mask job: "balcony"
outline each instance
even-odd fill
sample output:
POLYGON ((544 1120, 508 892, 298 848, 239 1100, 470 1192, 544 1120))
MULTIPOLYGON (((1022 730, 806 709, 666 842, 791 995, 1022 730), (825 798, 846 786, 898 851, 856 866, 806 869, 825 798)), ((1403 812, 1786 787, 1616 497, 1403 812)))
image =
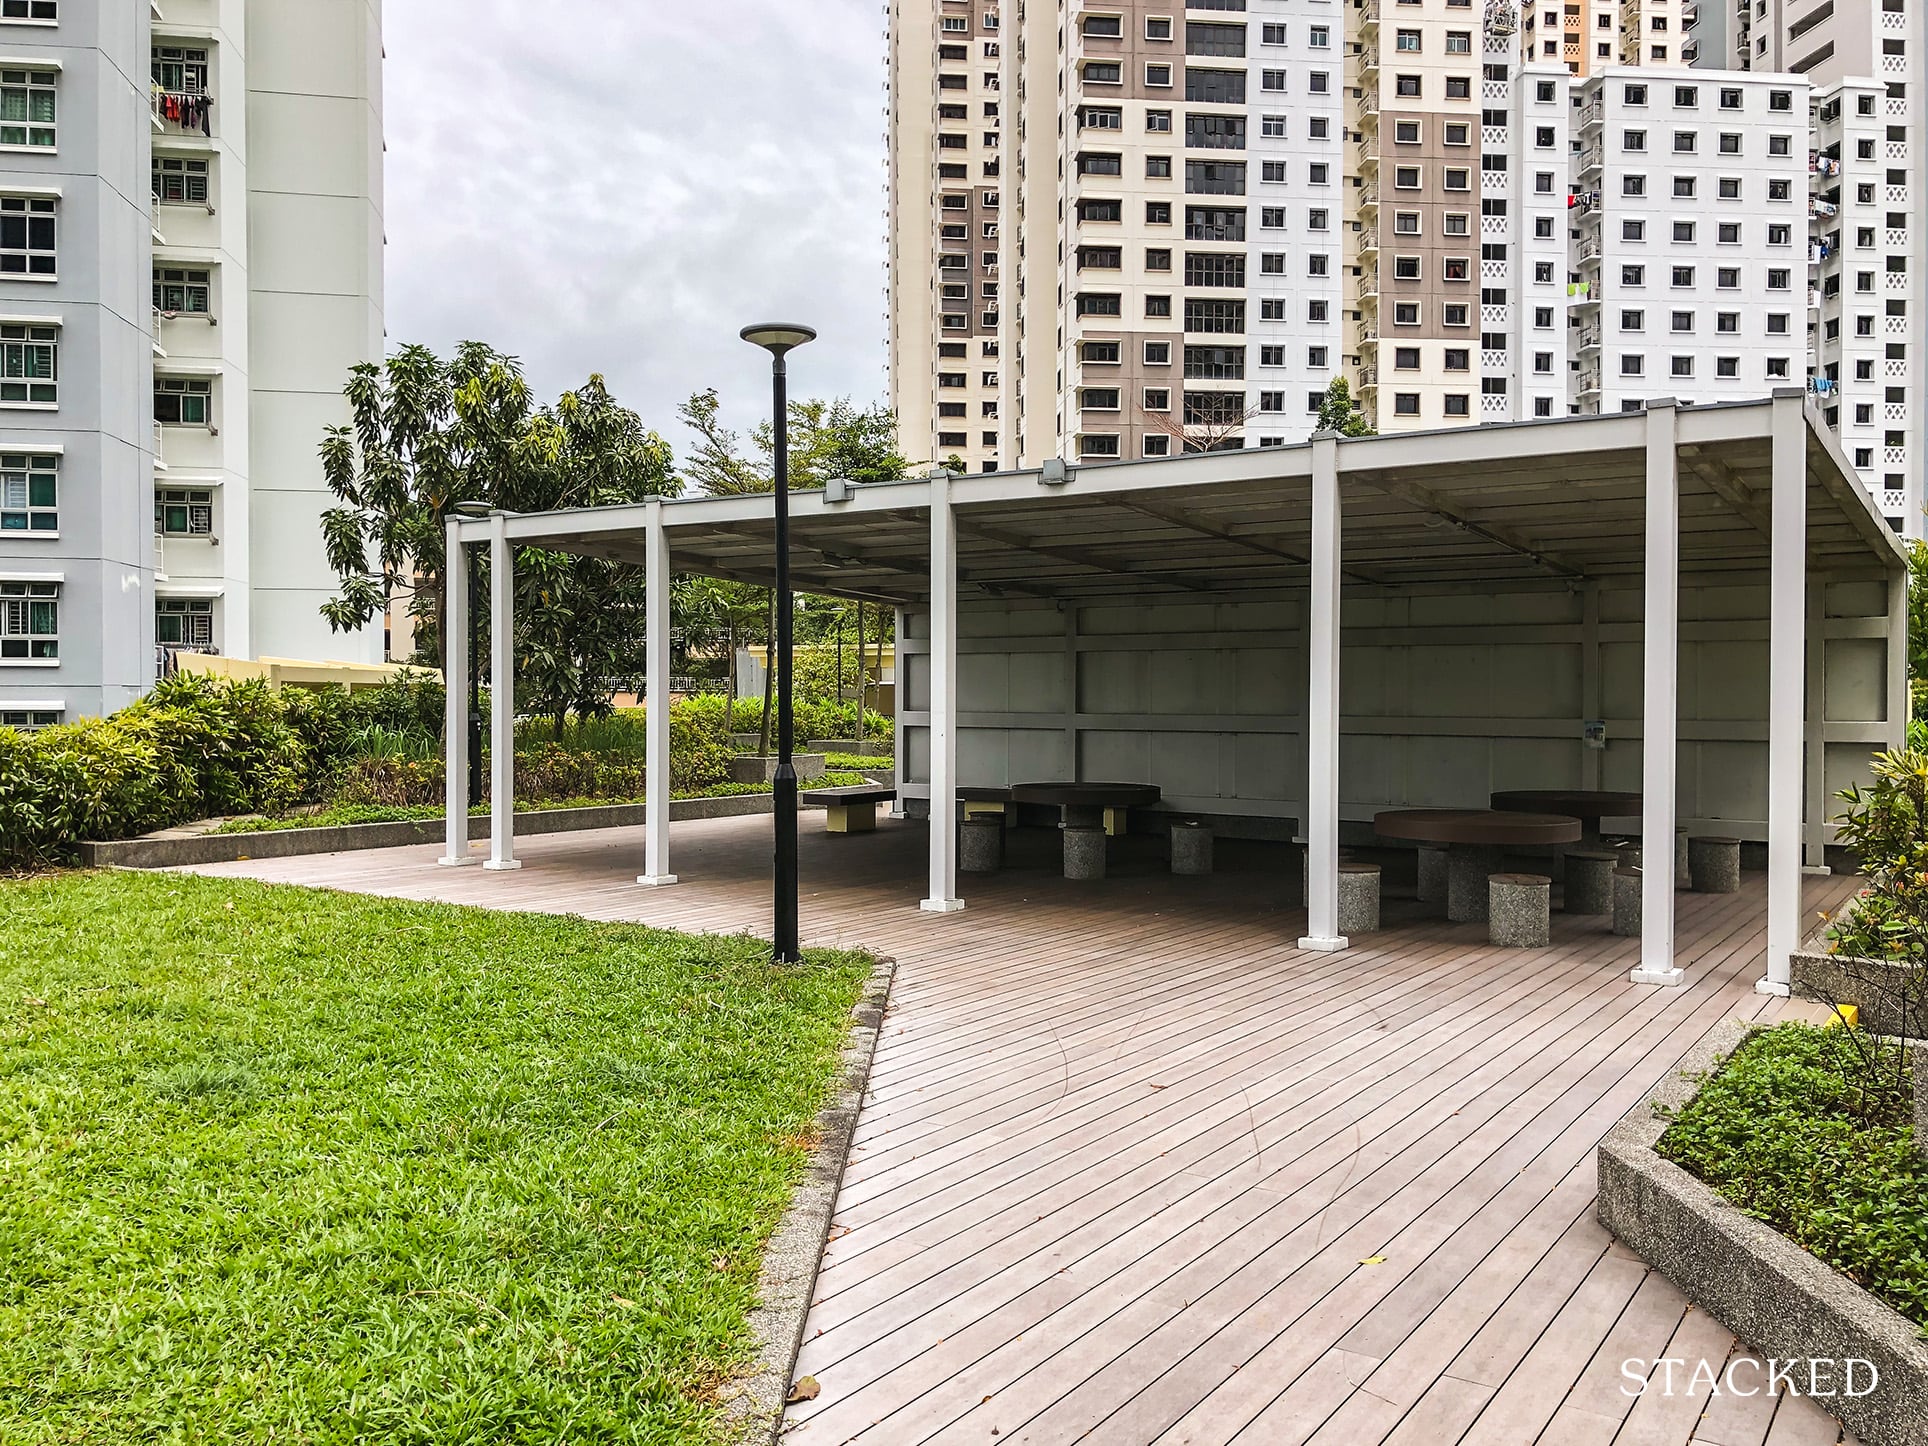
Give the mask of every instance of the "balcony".
POLYGON ((1376 180, 1361 186, 1357 200, 1357 205, 1360 210, 1375 209, 1379 206, 1380 190, 1376 180))
POLYGON ((1378 369, 1376 365, 1362 365, 1358 371, 1358 383, 1361 393, 1376 389, 1378 384, 1378 369))
POLYGON ((1579 118, 1581 130, 1603 125, 1605 110, 1604 103, 1597 99, 1581 108, 1579 118))
POLYGON ((1362 267, 1358 282, 1357 294, 1360 303, 1376 305, 1379 289, 1379 278, 1377 265, 1369 267, 1362 267))
POLYGON ((1362 126, 1370 125, 1376 128, 1379 120, 1379 104, 1377 95, 1369 92, 1359 97, 1359 120, 1362 126))
POLYGON ((1358 55, 1359 77, 1362 86, 1376 84, 1380 68, 1380 53, 1377 45, 1367 45, 1362 48, 1358 55))
POLYGON ((1381 0, 1363 0, 1359 14, 1359 23, 1362 34, 1370 31, 1375 33, 1380 22, 1381 0))
POLYGON ((1596 368, 1583 368, 1578 374, 1578 394, 1584 397, 1590 395, 1597 396, 1601 390, 1602 373, 1596 368))
POLYGON ((156 131, 174 137, 198 135, 211 138, 212 132, 211 116, 213 105, 212 97, 202 92, 168 90, 155 86, 150 89, 151 118, 156 131))
POLYGON ((1602 332, 1598 326, 1581 327, 1577 333, 1577 343, 1579 351, 1584 351, 1598 349, 1602 344, 1602 332))

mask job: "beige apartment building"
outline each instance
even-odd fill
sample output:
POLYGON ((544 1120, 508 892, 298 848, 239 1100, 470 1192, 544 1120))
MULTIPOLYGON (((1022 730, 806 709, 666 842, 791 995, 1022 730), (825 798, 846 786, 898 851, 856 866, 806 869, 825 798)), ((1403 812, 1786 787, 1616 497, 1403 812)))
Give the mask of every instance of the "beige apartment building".
POLYGON ((1834 22, 1827 0, 1771 21, 1778 34, 1828 50, 1759 49, 1756 16, 1743 74, 1711 69, 1742 45, 1686 0, 1576 0, 1520 6, 1505 0, 1095 0, 1088 3, 894 0, 891 6, 891 383, 908 453, 981 471, 1061 457, 1084 462, 1303 440, 1334 377, 1381 432, 1619 409, 1654 394, 1700 403, 1758 397, 1789 380, 1809 380, 1891 519, 1919 515, 1918 366, 1912 122, 1902 116, 1918 52, 1907 30, 1923 0, 1885 0, 1853 22, 1834 22))

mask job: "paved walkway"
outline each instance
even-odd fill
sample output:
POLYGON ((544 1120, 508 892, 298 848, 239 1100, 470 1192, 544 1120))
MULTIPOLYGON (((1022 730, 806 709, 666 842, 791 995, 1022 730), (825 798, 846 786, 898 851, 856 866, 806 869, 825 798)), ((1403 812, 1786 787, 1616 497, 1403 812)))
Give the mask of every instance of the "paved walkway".
MULTIPOLYGON (((1388 910, 1388 928, 1339 957, 1297 952, 1304 914, 1275 904, 1297 857, 1269 846, 1220 844, 1222 871, 1208 879, 1172 879, 1148 857, 1130 860, 1102 885, 1070 885, 1042 866, 966 881, 967 912, 945 917, 918 913, 924 846, 918 825, 888 824, 870 837, 805 833, 803 923, 810 942, 863 945, 898 958, 898 981, 798 1366, 823 1388, 789 1423, 796 1443, 1061 1442, 1351 1446, 1834 1445, 1839 1428, 1806 1400, 1630 1394, 1622 1362, 1673 1356, 1722 1364, 1734 1339, 1606 1235, 1593 1218, 1595 1143, 1719 1018, 1780 1017, 1790 1006, 1752 993, 1765 943, 1761 876, 1735 896, 1679 895, 1684 989, 1629 985, 1637 941, 1613 939, 1602 920, 1556 918, 1554 948, 1529 954, 1491 950, 1481 930, 1388 910)), ((769 821, 738 819, 676 826, 677 888, 639 889, 640 829, 527 840, 518 874, 440 869, 430 848, 211 866, 201 872, 732 932, 768 923, 769 821)), ((1849 883, 1811 880, 1809 904, 1828 908, 1849 883)), ((1047 866, 1050 834, 1019 848, 1047 866)))

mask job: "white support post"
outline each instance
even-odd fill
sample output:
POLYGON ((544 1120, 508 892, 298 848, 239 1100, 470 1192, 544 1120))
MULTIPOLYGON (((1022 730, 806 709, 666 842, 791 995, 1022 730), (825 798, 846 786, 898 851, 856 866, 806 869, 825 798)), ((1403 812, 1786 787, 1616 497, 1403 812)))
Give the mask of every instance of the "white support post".
MULTIPOLYGON (((1582 678, 1582 708, 1584 722, 1602 719, 1601 621, 1600 595, 1598 581, 1587 580, 1582 589, 1582 639, 1581 656, 1582 678)), ((1586 790, 1599 790, 1601 783, 1602 749, 1587 745, 1583 740, 1581 751, 1581 787, 1586 790)))
POLYGON ((1912 708, 1908 672, 1909 663, 1908 608, 1909 576, 1906 568, 1898 566, 1890 572, 1888 580, 1887 685, 1887 744, 1890 751, 1906 749, 1909 722, 1912 708))
POLYGON ((506 871, 522 868, 514 856, 514 751, 515 743, 513 559, 507 536, 507 514, 499 511, 491 515, 490 557, 491 627, 491 844, 485 870, 506 871))
POLYGON ((930 741, 931 793, 929 803, 929 895, 919 904, 923 911, 945 913, 959 911, 965 906, 956 893, 957 811, 956 747, 957 623, 957 542, 949 475, 941 475, 931 480, 930 741))
POLYGON ((1803 850, 1805 872, 1824 876, 1829 872, 1825 863, 1825 831, 1828 808, 1826 781, 1826 578, 1814 575, 1808 579, 1806 593, 1807 638, 1805 688, 1805 715, 1806 719, 1803 850))
POLYGON ((1646 403, 1646 476, 1643 767, 1643 871, 1641 958, 1630 977, 1636 983, 1676 986, 1685 982, 1675 957, 1675 836, 1677 811, 1678 681, 1678 601, 1679 591, 1677 402, 1669 397, 1646 403))
POLYGON ((1807 425, 1802 391, 1783 387, 1773 393, 1771 431, 1770 700, 1768 763, 1768 899, 1766 976, 1755 984, 1757 992, 1786 997, 1791 990, 1791 957, 1800 945, 1803 918, 1802 829, 1808 689, 1807 647, 1808 605, 1806 516, 1807 498, 1807 425))
POLYGON ((1341 655, 1341 511, 1337 434, 1323 431, 1312 439, 1311 573, 1307 614, 1310 671, 1307 716, 1307 886, 1308 934, 1298 942, 1301 949, 1335 953, 1350 946, 1338 929, 1339 769, 1339 690, 1341 655))
POLYGON ((472 864, 468 841, 469 701, 469 656, 470 610, 474 603, 469 596, 467 558, 459 534, 459 519, 451 516, 446 521, 446 547, 443 571, 443 603, 441 623, 444 656, 445 714, 445 850, 438 862, 446 867, 472 864))
POLYGON ((893 783, 895 794, 890 807, 890 818, 901 819, 906 816, 905 791, 909 778, 907 758, 908 738, 903 719, 907 704, 906 680, 907 668, 905 650, 907 611, 899 606, 894 612, 894 651, 895 661, 893 683, 893 783))
POLYGON ((671 564, 662 500, 651 501, 647 510, 645 587, 646 591, 646 810, 645 871, 637 881, 647 887, 671 886, 678 881, 670 865, 671 740, 670 699, 671 564))

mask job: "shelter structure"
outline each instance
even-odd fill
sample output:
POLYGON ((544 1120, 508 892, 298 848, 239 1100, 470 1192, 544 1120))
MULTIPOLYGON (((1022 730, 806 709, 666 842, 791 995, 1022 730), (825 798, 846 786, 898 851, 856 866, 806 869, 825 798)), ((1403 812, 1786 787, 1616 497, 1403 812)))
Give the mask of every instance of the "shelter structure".
MULTIPOLYGON (((898 624, 897 781, 900 807, 930 819, 927 911, 958 910, 957 788, 1063 778, 1157 783, 1167 810, 1259 837, 1303 837, 1308 851, 1306 949, 1338 952, 1338 851, 1388 807, 1483 807, 1494 790, 1587 788, 1640 792, 1645 856, 1672 860, 1676 827, 1766 844, 1769 912, 1762 990, 1784 994, 1802 931, 1801 873, 1824 864, 1832 794, 1864 776, 1872 753, 1905 742, 1907 556, 1799 388, 1756 402, 1690 408, 1665 399, 1623 414, 1362 438, 1321 434, 1296 447, 854 486, 792 497, 793 567, 798 588, 893 606, 898 624)), ((648 570, 648 674, 668 676, 671 574, 773 581, 769 501, 747 495, 449 522, 450 627, 467 626, 461 547, 491 548, 494 675, 507 676, 514 548, 531 546, 633 562, 648 570)), ((649 819, 641 884, 672 884, 666 689, 648 698, 649 819)), ((1645 871, 1639 982, 1677 984, 1672 870, 1645 871)), ((493 692, 494 823, 486 867, 514 868, 510 690, 493 692)), ((467 863, 465 729, 450 715, 447 864, 467 863)), ((466 691, 459 656, 448 682, 454 710, 466 691)))

